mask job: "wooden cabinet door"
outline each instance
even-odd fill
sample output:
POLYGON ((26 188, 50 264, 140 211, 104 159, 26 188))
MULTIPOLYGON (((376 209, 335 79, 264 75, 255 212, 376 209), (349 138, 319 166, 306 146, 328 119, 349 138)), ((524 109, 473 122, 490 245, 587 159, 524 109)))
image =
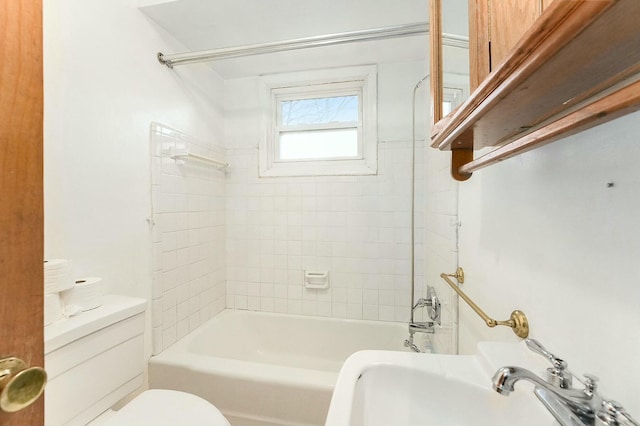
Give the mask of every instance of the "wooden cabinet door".
POLYGON ((542 2, 538 0, 494 0, 490 2, 489 21, 490 61, 492 70, 501 64, 506 57, 509 51, 513 48, 523 35, 533 24, 540 15, 542 11, 542 2))
POLYGON ((469 0, 469 19, 470 79, 472 91, 488 76, 490 72, 500 65, 510 51, 540 15, 545 4, 549 4, 552 0, 469 0))
MULTIPOLYGON (((24 360, 30 366, 43 366, 43 152, 43 135, 42 10, 41 0, 1 0, 0 8, 0 291, 0 355, 13 355, 24 360)), ((44 423, 43 397, 27 408, 14 413, 0 412, 0 425, 40 425, 44 423)))
POLYGON ((489 19, 489 0, 469 0, 469 53, 470 75, 470 89, 472 93, 489 74, 491 68, 490 59, 489 19))

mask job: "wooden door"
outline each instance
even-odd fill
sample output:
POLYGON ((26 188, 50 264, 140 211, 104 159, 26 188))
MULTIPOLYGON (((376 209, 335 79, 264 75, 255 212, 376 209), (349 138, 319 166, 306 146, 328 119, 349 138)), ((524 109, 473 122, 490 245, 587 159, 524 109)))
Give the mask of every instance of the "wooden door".
MULTIPOLYGON (((22 359, 30 366, 43 366, 43 130, 42 11, 41 0, 1 0, 0 5, 0 291, 0 355, 14 355, 22 359)), ((43 397, 28 408, 13 414, 0 412, 0 425, 38 425, 44 423, 43 397)))

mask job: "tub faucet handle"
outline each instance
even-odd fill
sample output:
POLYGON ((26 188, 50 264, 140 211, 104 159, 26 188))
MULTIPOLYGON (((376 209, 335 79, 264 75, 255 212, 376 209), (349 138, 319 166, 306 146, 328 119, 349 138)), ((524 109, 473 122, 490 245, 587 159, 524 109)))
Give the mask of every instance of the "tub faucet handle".
POLYGON ((558 387, 567 389, 572 387, 572 375, 568 369, 568 363, 562 359, 557 357, 548 351, 541 343, 534 339, 528 338, 524 340, 528 348, 532 351, 547 358, 553 366, 547 369, 547 378, 548 382, 558 387))

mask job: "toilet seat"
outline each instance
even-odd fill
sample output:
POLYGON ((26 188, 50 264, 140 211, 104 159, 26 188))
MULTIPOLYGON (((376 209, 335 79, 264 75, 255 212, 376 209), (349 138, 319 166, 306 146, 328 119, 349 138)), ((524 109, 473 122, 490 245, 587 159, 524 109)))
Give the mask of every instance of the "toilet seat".
POLYGON ((197 396, 183 392, 171 390, 152 389, 143 392, 108 419, 102 426, 174 426, 178 425, 185 426, 189 425, 196 426, 230 426, 230 424, 215 406, 207 401, 197 396))

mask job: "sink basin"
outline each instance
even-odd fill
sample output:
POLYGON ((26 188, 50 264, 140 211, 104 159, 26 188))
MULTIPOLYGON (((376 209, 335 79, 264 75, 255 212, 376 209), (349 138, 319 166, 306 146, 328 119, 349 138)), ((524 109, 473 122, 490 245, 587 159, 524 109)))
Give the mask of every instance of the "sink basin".
MULTIPOLYGON (((518 384, 516 391, 508 397, 502 396, 491 389, 491 377, 500 365, 495 367, 483 357, 487 350, 480 354, 470 356, 419 354, 385 351, 362 351, 351 356, 343 366, 333 395, 326 426, 376 426, 445 425, 449 426, 466 425, 537 425, 554 425, 554 419, 534 396, 533 387, 527 383, 518 384)), ((516 357, 512 365, 528 366, 516 357)), ((538 371, 535 365, 531 371, 538 371)))

